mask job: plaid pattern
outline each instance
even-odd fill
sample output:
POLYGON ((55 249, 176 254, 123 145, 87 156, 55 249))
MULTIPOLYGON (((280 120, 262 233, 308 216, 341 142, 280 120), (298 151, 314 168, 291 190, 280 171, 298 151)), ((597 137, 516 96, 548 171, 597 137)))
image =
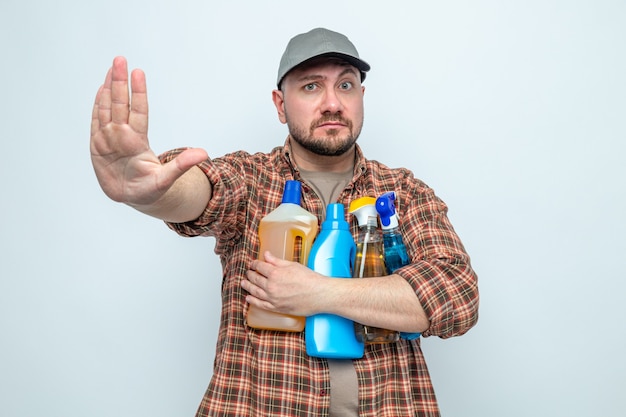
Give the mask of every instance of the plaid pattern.
MULTIPOLYGON (((259 244, 257 234, 259 220, 280 204, 285 180, 301 180, 298 169, 291 159, 288 139, 284 146, 276 148, 269 153, 250 154, 242 151, 207 161, 200 166, 213 185, 213 197, 198 221, 167 225, 184 236, 213 236, 216 240, 215 252, 220 256, 223 271, 221 319, 212 379, 197 413, 197 417, 241 416, 267 417, 329 416, 329 371, 325 360, 306 355, 303 333, 287 333, 253 329, 245 325, 246 304, 240 282, 252 260, 256 258, 259 244)), ((347 207, 352 200, 365 195, 376 196, 388 191, 396 191, 401 230, 413 263, 396 271, 412 285, 432 325, 423 335, 445 338, 463 334, 475 324, 478 316, 478 298, 477 279, 463 246, 448 220, 446 205, 423 183, 405 169, 391 169, 373 160, 366 160, 358 147, 353 179, 338 199, 347 207)), ((440 416, 429 374, 420 347, 420 342, 401 339, 398 343, 366 346, 364 358, 354 361, 359 383, 359 415, 367 417, 440 416)), ((303 182, 303 207, 322 218, 322 203, 310 186, 303 182)), ((173 150, 161 156, 164 162, 172 159, 182 150, 173 150)), ((355 237, 357 232, 356 220, 348 219, 355 237)))

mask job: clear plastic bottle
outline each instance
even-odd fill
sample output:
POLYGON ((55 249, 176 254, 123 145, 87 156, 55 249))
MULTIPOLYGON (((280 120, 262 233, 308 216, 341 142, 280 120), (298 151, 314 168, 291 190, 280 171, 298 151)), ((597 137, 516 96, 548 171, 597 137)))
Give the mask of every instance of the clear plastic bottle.
MULTIPOLYGON (((292 179, 286 182, 281 204, 260 221, 258 234, 260 240, 259 259, 264 259, 264 253, 268 251, 277 257, 306 265, 311 248, 318 231, 318 221, 316 216, 301 207, 301 183, 292 179)), ((284 331, 299 332, 303 330, 305 325, 305 318, 272 312, 249 305, 246 317, 247 325, 254 328, 284 331)))
MULTIPOLYGON (((353 277, 358 278, 379 277, 383 277, 387 275, 387 270, 384 261, 382 236, 378 224, 378 218, 375 206, 376 199, 372 197, 361 197, 351 202, 349 211, 356 217, 359 227, 359 231, 357 241, 357 250, 355 264, 353 270, 353 277)), ((399 332, 355 323, 355 328, 357 339, 367 344, 395 342, 399 340, 399 332)))
MULTIPOLYGON (((355 243, 349 229, 349 225, 345 219, 344 208, 343 204, 335 203, 327 206, 326 218, 322 224, 320 232, 315 241, 309 257, 308 265, 312 270, 332 278, 351 278, 356 250, 355 243)), ((306 317, 305 336, 307 354, 314 357, 341 359, 354 359, 361 358, 364 353, 364 344, 356 338, 353 321, 333 314, 322 313, 306 317)))
MULTIPOLYGON (((410 260, 406 247, 399 229, 399 224, 394 201, 397 198, 394 191, 380 195, 376 200, 376 210, 380 218, 382 230, 384 254, 385 263, 390 274, 399 268, 409 264, 410 260)), ((401 332, 400 334, 403 339, 412 340, 420 337, 420 333, 411 333, 401 332)))

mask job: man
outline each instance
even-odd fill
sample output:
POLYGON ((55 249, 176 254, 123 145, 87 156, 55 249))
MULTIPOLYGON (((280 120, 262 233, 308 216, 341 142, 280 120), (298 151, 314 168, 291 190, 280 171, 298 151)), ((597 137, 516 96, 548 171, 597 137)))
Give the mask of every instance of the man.
MULTIPOLYGON (((130 74, 132 95, 129 101, 127 66, 125 59, 117 57, 97 95, 92 118, 91 151, 93 166, 102 188, 109 197, 163 220, 179 234, 214 236, 223 267, 222 310, 213 375, 197 416, 436 416, 440 414, 418 339, 366 346, 364 358, 352 361, 328 360, 306 356, 303 334, 252 329, 244 323, 249 304, 277 312, 301 316, 323 313, 337 314, 366 325, 445 338, 463 334, 476 323, 478 312, 477 279, 464 248, 446 216, 447 206, 407 169, 392 169, 364 157, 356 142, 363 124, 363 81, 370 68, 345 35, 319 28, 297 36, 290 41, 281 60, 273 100, 280 122, 288 125, 289 135, 284 145, 266 153, 251 154, 241 151, 210 160, 202 149, 177 149, 157 157, 147 143, 148 108, 144 73, 136 69, 130 74), (259 220, 279 205, 285 181, 292 179, 303 182, 302 206, 322 219, 328 202, 348 203, 363 195, 376 196, 391 190, 396 191, 401 227, 412 263, 385 277, 344 280, 322 276, 301 265, 265 254, 265 262, 256 260, 259 244, 257 236, 259 220)), ((352 232, 356 235, 356 222, 352 221, 352 232)))

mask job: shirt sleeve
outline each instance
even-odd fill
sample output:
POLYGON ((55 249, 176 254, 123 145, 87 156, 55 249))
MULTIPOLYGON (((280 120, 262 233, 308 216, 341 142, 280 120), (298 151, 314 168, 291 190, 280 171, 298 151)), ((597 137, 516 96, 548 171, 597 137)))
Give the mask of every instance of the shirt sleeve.
POLYGON ((478 317, 479 296, 476 275, 471 266, 469 256, 447 217, 447 206, 434 193, 434 191, 418 181, 405 189, 407 193, 401 193, 398 205, 401 229, 412 263, 395 271, 409 282, 414 289, 417 296, 430 321, 430 328, 422 334, 427 337, 432 335, 446 338, 463 334, 476 324, 478 317))
MULTIPOLYGON (((240 169, 233 165, 225 158, 207 159, 198 165, 208 178, 212 188, 211 197, 204 211, 197 219, 183 223, 174 223, 166 222, 167 226, 181 235, 190 237, 197 236, 211 236, 216 238, 219 247, 220 243, 237 241, 242 233, 241 226, 244 222, 245 212, 242 208, 246 200, 246 187, 240 169)), ((172 160, 187 148, 179 148, 167 152, 159 156, 163 164, 172 160)))

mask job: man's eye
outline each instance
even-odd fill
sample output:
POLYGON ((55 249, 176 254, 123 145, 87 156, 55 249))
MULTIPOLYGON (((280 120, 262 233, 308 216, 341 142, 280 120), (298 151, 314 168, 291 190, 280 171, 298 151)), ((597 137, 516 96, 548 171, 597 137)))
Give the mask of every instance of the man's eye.
POLYGON ((340 88, 343 90, 350 90, 352 87, 353 86, 352 82, 346 82, 348 81, 344 82, 343 81, 340 85, 340 88))
POLYGON ((312 84, 308 84, 304 86, 304 89, 307 91, 312 91, 316 89, 316 84, 310 83, 312 84))

